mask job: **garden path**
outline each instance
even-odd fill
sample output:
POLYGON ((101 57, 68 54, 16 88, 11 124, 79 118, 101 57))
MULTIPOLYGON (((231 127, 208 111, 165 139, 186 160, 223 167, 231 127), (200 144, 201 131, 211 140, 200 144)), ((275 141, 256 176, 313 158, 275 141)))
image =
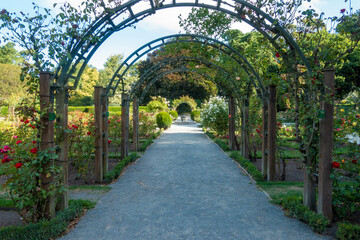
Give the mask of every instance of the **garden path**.
POLYGON ((129 167, 118 181, 112 185, 112 190, 104 195, 93 210, 89 211, 73 230, 61 239, 92 239, 103 240, 118 239, 173 239, 242 239, 260 240, 272 239, 283 240, 296 239, 329 239, 315 233, 306 225, 294 219, 286 217, 280 208, 269 203, 264 193, 257 188, 233 161, 195 125, 173 125, 146 151, 142 158, 129 167))

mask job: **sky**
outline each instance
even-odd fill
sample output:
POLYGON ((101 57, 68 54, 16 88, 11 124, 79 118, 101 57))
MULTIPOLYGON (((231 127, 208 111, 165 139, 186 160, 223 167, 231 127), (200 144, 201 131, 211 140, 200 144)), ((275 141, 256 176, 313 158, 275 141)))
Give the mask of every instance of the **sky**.
MULTIPOLYGON (((93 56, 90 62, 91 65, 101 70, 109 55, 119 54, 123 54, 125 58, 137 49, 147 43, 158 38, 169 35, 183 32, 178 23, 179 21, 178 16, 180 13, 184 17, 190 12, 191 8, 171 8, 159 11, 136 24, 136 28, 128 28, 114 34, 105 41, 93 56)), ((34 2, 40 6, 51 8, 54 2, 63 3, 66 1, 64 0, 0 0, 0 9, 5 9, 11 12, 18 12, 22 11, 26 13, 31 13, 32 9, 32 2, 34 2)), ((311 3, 304 4, 304 9, 310 6, 320 13, 324 12, 326 16, 340 16, 340 9, 344 9, 349 10, 349 0, 346 4, 343 0, 312 0, 311 3)), ((251 31, 251 27, 244 23, 237 23, 232 26, 232 28, 240 29, 243 32, 247 32, 251 31)), ((360 9, 360 0, 352 0, 351 3, 354 10, 360 9)), ((82 0, 66 0, 75 6, 82 0)), ((211 0, 203 0, 207 2, 211 0)))

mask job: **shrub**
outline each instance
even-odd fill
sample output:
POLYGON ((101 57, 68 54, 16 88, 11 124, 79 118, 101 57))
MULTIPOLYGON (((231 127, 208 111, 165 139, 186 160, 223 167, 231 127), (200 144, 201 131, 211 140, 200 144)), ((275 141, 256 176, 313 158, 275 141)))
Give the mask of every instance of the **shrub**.
POLYGON ((193 110, 191 113, 191 119, 194 121, 199 122, 200 120, 200 111, 196 110, 193 110))
POLYGON ((349 223, 340 223, 337 230, 336 235, 340 240, 356 240, 360 239, 360 226, 358 225, 353 225, 349 223))
POLYGON ((144 152, 153 142, 153 140, 151 139, 147 139, 144 143, 143 142, 139 148, 139 151, 142 152, 144 152))
POLYGON ((230 149, 226 142, 222 141, 224 140, 219 139, 215 139, 214 142, 224 151, 229 151, 230 149))
POLYGON ((0 239, 5 240, 42 240, 53 239, 61 235, 67 228, 69 223, 83 214, 84 209, 94 208, 95 203, 87 200, 70 200, 69 204, 69 208, 64 211, 58 212, 55 218, 48 221, 42 221, 35 224, 31 224, 24 226, 2 228, 0 231, 0 239))
POLYGON ((227 132, 228 128, 228 107, 224 99, 219 97, 213 97, 208 102, 204 104, 201 113, 201 117, 203 126, 210 129, 215 132, 219 135, 223 135, 227 132))
POLYGON ((140 157, 135 153, 134 153, 132 154, 131 154, 118 163, 112 171, 110 171, 105 175, 104 180, 105 183, 110 183, 114 180, 119 177, 125 167, 140 157))
POLYGON ((158 126, 161 130, 161 128, 167 129, 171 126, 172 122, 172 120, 169 114, 170 113, 165 112, 161 112, 156 115, 156 122, 158 126))
POLYGON ((255 165, 251 163, 248 159, 246 159, 237 152, 232 152, 230 156, 232 158, 236 161, 243 167, 244 167, 253 178, 255 181, 259 182, 264 181, 264 178, 261 172, 259 171, 258 170, 255 165))
POLYGON ((178 117, 178 113, 177 112, 173 110, 174 111, 170 111, 169 113, 171 116, 174 122, 178 117))

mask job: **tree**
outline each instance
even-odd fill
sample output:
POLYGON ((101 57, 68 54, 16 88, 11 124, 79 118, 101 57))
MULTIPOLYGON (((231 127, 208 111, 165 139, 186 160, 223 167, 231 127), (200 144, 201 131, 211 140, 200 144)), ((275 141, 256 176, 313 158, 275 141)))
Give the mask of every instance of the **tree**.
POLYGON ((17 50, 15 49, 15 45, 13 42, 9 42, 3 46, 0 47, 0 63, 5 64, 15 64, 19 62, 20 60, 19 54, 17 50))

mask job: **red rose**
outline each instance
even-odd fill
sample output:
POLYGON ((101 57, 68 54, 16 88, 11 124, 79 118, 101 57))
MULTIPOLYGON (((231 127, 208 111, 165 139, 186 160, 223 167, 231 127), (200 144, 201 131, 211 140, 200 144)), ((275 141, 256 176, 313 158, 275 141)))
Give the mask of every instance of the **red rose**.
POLYGON ((91 132, 87 132, 87 135, 91 135, 91 132))
POLYGON ((34 140, 31 142, 34 144, 36 144, 36 141, 34 140))
POLYGON ((335 161, 336 162, 332 162, 332 167, 335 168, 339 168, 340 167, 340 163, 339 163, 335 161))
POLYGON ((7 156, 9 155, 4 154, 2 161, 2 163, 6 163, 11 161, 11 159, 7 156))
POLYGON ((347 9, 342 9, 341 8, 340 13, 344 13, 346 10, 347 9))
POLYGON ((17 145, 21 143, 23 141, 19 140, 17 141, 16 142, 17 145))
POLYGON ((29 123, 29 120, 27 118, 24 122, 25 124, 29 123))
POLYGON ((109 144, 113 141, 110 140, 108 140, 108 144, 109 144))
POLYGON ((16 162, 15 167, 19 169, 20 168, 22 167, 23 163, 19 162, 20 163, 17 163, 16 162))
POLYGON ((76 125, 72 125, 72 128, 77 129, 78 129, 78 126, 76 125))
POLYGON ((230 119, 231 115, 230 113, 228 117, 229 117, 230 119))
POLYGON ((30 151, 31 153, 36 154, 37 152, 37 148, 35 147, 36 148, 32 148, 30 151))
POLYGON ((108 120, 109 125, 110 124, 110 120, 108 120))
POLYGON ((357 160, 352 160, 352 163, 356 164, 357 162, 357 160))
POLYGON ((277 59, 278 57, 279 59, 280 55, 277 51, 276 56, 277 59))

